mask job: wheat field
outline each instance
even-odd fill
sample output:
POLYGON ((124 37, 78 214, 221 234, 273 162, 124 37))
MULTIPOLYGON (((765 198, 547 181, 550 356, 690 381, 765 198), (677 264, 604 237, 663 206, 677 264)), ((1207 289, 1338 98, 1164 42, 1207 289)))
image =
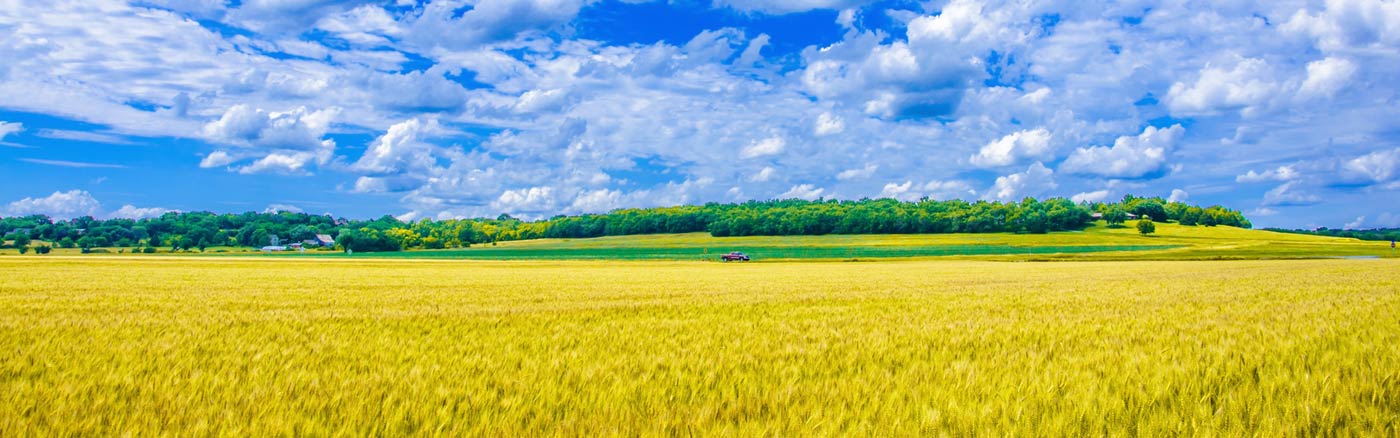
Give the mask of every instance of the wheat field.
POLYGON ((683 262, 494 262, 197 258, 3 257, 0 268, 0 436, 299 435, 669 436, 674 435, 800 436, 1135 435, 1398 435, 1400 425, 1400 260, 1358 260, 1003 263, 982 261, 793 262, 738 264, 683 262))

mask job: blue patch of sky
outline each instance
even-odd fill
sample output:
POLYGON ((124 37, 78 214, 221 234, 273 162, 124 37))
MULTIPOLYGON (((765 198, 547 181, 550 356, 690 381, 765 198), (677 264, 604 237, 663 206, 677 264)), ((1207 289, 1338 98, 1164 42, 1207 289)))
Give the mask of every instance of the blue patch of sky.
POLYGON ((1158 104, 1159 101, 1153 94, 1149 93, 1133 103, 1133 105, 1141 107, 1146 106, 1153 106, 1158 104))
POLYGON ((610 175, 617 186, 625 186, 631 188, 642 188, 651 187, 673 181, 678 183, 681 181, 674 181, 676 177, 671 170, 675 167, 675 163, 671 163, 658 157, 642 157, 633 159, 633 167, 628 169, 611 169, 605 171, 610 175))
POLYGON ((412 52, 399 52, 402 54, 409 60, 403 63, 402 62, 400 73, 420 72, 425 71, 435 65, 435 62, 429 59, 412 52))
POLYGON ((459 72, 446 74, 445 78, 458 84, 469 90, 482 89, 489 89, 494 88, 494 85, 487 83, 478 81, 476 72, 462 68, 459 72))
POLYGON ((1195 124, 1195 120, 1188 118, 1178 118, 1167 115, 1165 115, 1148 120, 1147 125, 1164 128, 1179 124, 1184 128, 1191 128, 1191 126, 1195 124))

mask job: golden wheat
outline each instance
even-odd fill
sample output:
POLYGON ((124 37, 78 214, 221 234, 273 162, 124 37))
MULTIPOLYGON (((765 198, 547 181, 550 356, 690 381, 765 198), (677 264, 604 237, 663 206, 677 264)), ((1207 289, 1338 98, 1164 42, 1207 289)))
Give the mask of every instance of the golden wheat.
POLYGON ((73 258, 0 258, 0 436, 73 435, 660 435, 1313 435, 1348 434, 1396 436, 1400 412, 1400 262, 1382 260, 1012 263, 961 261, 913 261, 872 263, 480 262, 73 258))

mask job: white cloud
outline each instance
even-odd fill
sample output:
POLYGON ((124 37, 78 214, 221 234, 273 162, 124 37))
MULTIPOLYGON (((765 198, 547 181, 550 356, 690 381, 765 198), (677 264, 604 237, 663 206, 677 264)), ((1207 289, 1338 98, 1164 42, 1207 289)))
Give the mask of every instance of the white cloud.
POLYGON ((6 136, 23 131, 23 124, 16 122, 10 122, 0 121, 0 141, 3 141, 6 136))
POLYGON ((987 198, 1005 201, 1018 201, 1025 197, 1035 197, 1040 196, 1058 187, 1053 178, 1053 171, 1045 166, 1040 162, 1035 162, 1029 166, 1025 172, 1006 175, 997 178, 993 186, 984 194, 987 198))
POLYGON ((1168 199, 1169 202, 1185 202, 1189 201, 1190 196, 1188 192, 1184 190, 1180 189, 1173 189, 1168 199))
POLYGON ((1051 143, 1051 134, 1045 128, 1038 128, 1033 130, 1021 130, 984 145, 977 154, 969 158, 973 164, 982 167, 998 167, 1016 164, 1028 159, 1041 159, 1048 158, 1053 152, 1053 147, 1051 143))
POLYGON ((832 114, 829 112, 824 112, 817 117, 814 128, 814 133, 817 137, 841 133, 845 128, 844 120, 840 117, 832 114))
POLYGON ((74 168, 127 168, 123 165, 102 163, 80 162, 75 161, 61 160, 36 159, 32 158, 20 158, 19 161, 36 164, 51 166, 74 168))
POLYGON ((263 211, 263 213, 273 214, 281 212, 298 213, 303 213, 304 210, 294 205, 275 203, 267 206, 263 211))
MULTIPOLYGON (((132 145, 137 144, 130 140, 118 135, 108 133, 52 129, 44 129, 35 133, 37 136, 46 138, 77 141, 124 145, 132 145)), ((1 134, 0 138, 4 138, 1 134)))
POLYGON ((1365 221, 1365 216, 1359 216, 1354 220, 1344 225, 1343 228, 1349 230, 1359 229, 1364 225, 1365 221))
POLYGON ((1388 47, 1392 49, 1400 45, 1400 4, 1392 1, 1360 0, 1326 0, 1324 9, 1315 14, 1305 10, 1298 10, 1280 27, 1284 32, 1309 36, 1315 39, 1320 48, 1327 51, 1339 51, 1388 47))
POLYGON ((1236 176, 1235 181, 1241 183, 1250 183, 1272 181, 1287 181, 1297 179, 1302 175, 1291 165, 1286 165, 1271 169, 1266 170, 1263 172, 1256 172, 1251 170, 1244 174, 1236 176))
POLYGON ((837 174, 836 178, 843 181, 847 180, 866 179, 873 175, 878 170, 879 166, 875 164, 868 164, 862 168, 858 168, 845 170, 837 174))
POLYGON ((82 216, 98 216, 101 212, 100 203, 86 191, 76 189, 63 192, 57 191, 46 197, 40 198, 27 197, 10 203, 5 207, 5 216, 21 216, 39 214, 46 215, 56 219, 67 219, 82 216))
POLYGON ((1067 173, 1125 179, 1152 178, 1164 172, 1168 154, 1175 146, 1185 131, 1179 124, 1163 129, 1150 126, 1137 136, 1123 136, 1118 138, 1112 147, 1097 146, 1077 149, 1060 165, 1060 170, 1067 173))
POLYGON ((557 209, 558 200, 555 196, 556 192, 552 187, 531 187, 523 189, 504 191, 492 205, 499 210, 511 213, 531 213, 552 211, 557 209))
POLYGON ((776 173, 776 169, 770 166, 766 166, 758 172, 749 177, 748 180, 751 182, 766 182, 773 178, 776 173))
POLYGON ((824 189, 815 187, 811 184, 801 184, 792 187, 787 191, 777 196, 778 199, 793 199, 814 200, 822 196, 824 189))
POLYGON ((125 204, 121 207, 107 215, 111 218, 138 219, 153 218, 161 216, 168 212, 177 211, 163 208, 155 207, 140 208, 130 204, 125 204))
MULTIPOLYGON (((907 181, 902 184, 893 183, 893 182, 886 184, 877 198, 892 198, 906 201, 911 199, 908 197, 913 195, 910 191, 913 184, 912 181, 907 181)), ((912 199, 918 199, 916 197, 912 199)))
POLYGON ((373 141, 361 157, 352 167, 357 170, 373 174, 394 174, 425 171, 438 165, 435 156, 437 148, 426 141, 444 132, 436 119, 423 120, 415 118, 393 125, 382 135, 373 141))
POLYGON ((200 166, 206 168, 226 166, 248 159, 254 160, 251 164, 233 169, 244 174, 269 173, 306 174, 312 165, 324 165, 331 159, 336 146, 333 140, 323 138, 340 111, 336 108, 309 112, 304 106, 287 112, 272 112, 243 105, 233 105, 220 118, 205 125, 202 132, 206 139, 237 148, 215 150, 201 159, 200 166))
POLYGON ((787 142, 781 137, 774 136, 761 140, 755 141, 741 151, 739 158, 743 159, 747 159, 778 154, 784 151, 787 142))
POLYGON ((1390 182, 1400 175, 1400 149, 1387 150, 1374 152, 1346 161, 1342 167, 1342 176, 1349 182, 1358 182, 1366 184, 1390 182))
POLYGON ((1167 94, 1168 106, 1173 114, 1187 116, 1212 115, 1224 110, 1240 109, 1244 113, 1248 114, 1257 106, 1265 104, 1267 100, 1277 93, 1278 85, 1273 79, 1272 69, 1263 59, 1237 59, 1232 67, 1226 68, 1210 64, 1201 69, 1194 82, 1190 84, 1179 82, 1172 85, 1167 94))
POLYGON ((1317 204, 1322 199, 1317 195, 1308 191, 1300 186, 1298 181, 1289 181, 1265 193, 1263 203, 1266 206, 1297 206, 1317 204))
POLYGON ((968 182, 955 180, 949 181, 934 180, 923 184, 917 184, 912 181, 906 181, 902 183, 893 182, 885 184, 877 198, 891 198, 903 201, 913 201, 927 197, 936 200, 963 199, 972 199, 976 197, 977 193, 968 182))
POLYGON ((936 200, 963 199, 972 199, 977 196, 977 192, 968 182, 956 180, 948 181, 934 180, 926 183, 922 186, 923 195, 936 200))
POLYGON ((1307 77, 1298 91, 1298 97, 1305 99, 1324 97, 1330 98, 1346 86, 1357 71, 1357 65, 1343 58, 1329 57, 1322 60, 1312 62, 1307 65, 1307 77))
POLYGON ((1202 188, 1227 186, 1233 181, 1301 181, 1292 188, 1329 202, 1355 192, 1390 202, 1398 172, 1387 163, 1389 125, 1400 113, 1386 97, 1395 94, 1397 8, 1392 1, 1322 0, 1303 6, 1295 3, 1047 2, 938 1, 895 12, 864 8, 866 1, 729 0, 716 5, 759 14, 841 7, 831 32, 815 33, 812 47, 798 48, 756 22, 739 29, 712 29, 671 42, 580 40, 570 23, 591 0, 449 0, 393 6, 355 2, 190 1, 106 2, 58 0, 35 7, 1 8, 0 107, 95 123, 88 138, 176 137, 212 142, 182 156, 200 155, 200 166, 245 173, 317 174, 357 192, 394 192, 400 206, 419 217, 490 215, 504 192, 550 187, 552 214, 610 205, 649 206, 685 200, 701 202, 783 192, 800 181, 829 182, 820 195, 885 193, 902 198, 997 196, 993 178, 966 165, 1002 169, 1068 157, 1057 171, 1091 177, 1064 179, 1063 194, 1153 189, 1151 181, 1118 187, 1100 178, 1146 178, 1164 174, 1202 188), (1151 145, 1131 133, 1167 115, 1190 118, 1191 135, 1151 145), (1297 178, 1260 168, 1243 175, 1224 163, 1254 163, 1265 154, 1297 162, 1297 178), (329 137, 378 133, 363 155, 347 156, 329 137), (313 115, 338 109, 324 124, 313 115))
POLYGON ((274 149, 317 149, 323 145, 323 137, 339 112, 337 108, 315 111, 309 111, 304 107, 285 112, 271 112, 241 104, 232 106, 217 120, 205 125, 203 132, 210 140, 227 144, 274 149))
POLYGON ((1081 192, 1070 197, 1071 201, 1075 203, 1094 202, 1101 202, 1109 197, 1111 191, 1107 190, 1097 190, 1099 191, 1087 192, 1081 192))
POLYGON ((623 203, 624 194, 619 190, 600 189, 583 192, 576 196, 569 209, 577 213, 604 213, 619 208, 628 207, 623 203))

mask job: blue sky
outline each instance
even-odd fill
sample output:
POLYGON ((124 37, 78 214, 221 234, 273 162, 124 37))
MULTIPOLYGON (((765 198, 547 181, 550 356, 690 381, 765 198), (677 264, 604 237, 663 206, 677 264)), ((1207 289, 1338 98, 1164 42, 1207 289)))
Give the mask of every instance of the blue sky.
POLYGON ((1018 200, 1028 195, 1111 201, 1129 193, 1239 208, 1259 226, 1400 227, 1400 2, 1375 0, 1281 1, 978 1, 750 0, 682 1, 503 0, 395 1, 244 0, 0 1, 0 137, 0 215, 143 217, 171 210, 227 212, 289 210, 362 218, 391 214, 407 219, 602 212, 615 208, 787 197, 1018 200))

